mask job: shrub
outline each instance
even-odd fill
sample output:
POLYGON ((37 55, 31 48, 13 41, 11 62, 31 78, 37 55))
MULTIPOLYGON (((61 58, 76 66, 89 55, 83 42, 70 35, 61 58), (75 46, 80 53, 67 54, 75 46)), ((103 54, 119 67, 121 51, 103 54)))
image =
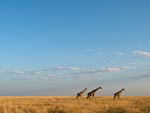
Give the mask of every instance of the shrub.
POLYGON ((62 109, 64 108, 54 107, 56 108, 52 108, 48 109, 48 113, 68 113, 64 110, 62 109))
POLYGON ((4 113, 4 109, 1 105, 0 108, 0 113, 4 113))
POLYGON ((150 106, 141 106, 140 109, 143 113, 150 113, 150 106))
POLYGON ((127 113, 126 109, 119 107, 111 107, 107 109, 105 113, 127 113))

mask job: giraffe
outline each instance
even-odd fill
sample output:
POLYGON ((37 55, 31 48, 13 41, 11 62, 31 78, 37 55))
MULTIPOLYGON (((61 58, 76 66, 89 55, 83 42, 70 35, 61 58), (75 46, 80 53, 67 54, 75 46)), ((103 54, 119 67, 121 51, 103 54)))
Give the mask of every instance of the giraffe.
POLYGON ((115 101, 116 97, 120 99, 120 93, 121 95, 122 91, 126 91, 125 90, 123 87, 122 89, 115 93, 114 94, 113 100, 114 99, 115 101))
POLYGON ((77 99, 82 98, 83 94, 86 90, 89 90, 87 88, 83 88, 85 89, 81 91, 82 92, 77 93, 77 98, 76 96, 77 99))
POLYGON ((95 97, 95 94, 97 90, 102 89, 102 87, 99 87, 93 90, 87 94, 87 99, 90 99, 90 101, 92 96, 94 100, 95 97))

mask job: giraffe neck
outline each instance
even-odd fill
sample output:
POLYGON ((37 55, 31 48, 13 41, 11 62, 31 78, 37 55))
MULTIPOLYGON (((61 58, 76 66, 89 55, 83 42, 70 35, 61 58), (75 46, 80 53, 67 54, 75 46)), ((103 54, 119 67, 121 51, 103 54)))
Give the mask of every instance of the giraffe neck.
POLYGON ((91 92, 95 92, 101 88, 96 88, 96 89, 91 92))
POLYGON ((122 89, 118 92, 120 93, 124 90, 122 89))
POLYGON ((85 89, 81 92, 83 93, 87 90, 85 89))

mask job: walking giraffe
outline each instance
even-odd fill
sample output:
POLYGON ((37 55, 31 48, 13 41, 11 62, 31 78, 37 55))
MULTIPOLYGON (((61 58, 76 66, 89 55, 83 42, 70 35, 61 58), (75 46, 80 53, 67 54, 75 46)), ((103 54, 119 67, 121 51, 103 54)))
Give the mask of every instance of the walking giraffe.
POLYGON ((115 101, 116 97, 120 99, 120 93, 121 95, 122 91, 126 91, 125 90, 123 87, 122 89, 115 93, 114 94, 113 100, 114 99, 115 101))
POLYGON ((83 94, 87 89, 86 87, 85 89, 78 93, 77 94, 77 98, 76 96, 77 99, 82 98, 83 94))
POLYGON ((92 96, 94 100, 95 97, 95 94, 97 90, 102 89, 102 87, 99 87, 93 90, 87 94, 87 99, 90 99, 90 101, 92 96))

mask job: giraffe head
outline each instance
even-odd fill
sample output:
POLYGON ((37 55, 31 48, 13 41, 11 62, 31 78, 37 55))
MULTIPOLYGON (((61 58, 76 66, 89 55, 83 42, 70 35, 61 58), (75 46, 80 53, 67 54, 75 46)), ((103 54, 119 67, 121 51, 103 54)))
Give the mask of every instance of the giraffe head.
POLYGON ((88 90, 86 87, 84 90, 88 90))
POLYGON ((120 90, 125 91, 125 89, 123 88, 120 90))
POLYGON ((98 89, 104 89, 102 87, 98 87, 98 89))

